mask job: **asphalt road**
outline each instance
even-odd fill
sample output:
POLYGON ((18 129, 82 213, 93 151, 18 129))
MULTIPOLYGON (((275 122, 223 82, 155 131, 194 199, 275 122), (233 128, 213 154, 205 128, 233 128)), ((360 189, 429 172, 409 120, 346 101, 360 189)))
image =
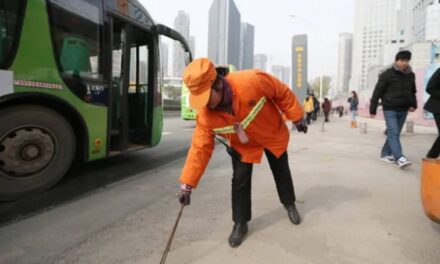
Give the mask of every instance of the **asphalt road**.
POLYGON ((55 186, 51 189, 41 194, 28 198, 13 202, 0 202, 0 227, 54 208, 60 205, 94 193, 110 185, 138 174, 152 170, 167 163, 186 155, 189 145, 194 125, 194 121, 183 121, 174 113, 167 113, 164 122, 164 126, 162 138, 160 144, 153 148, 129 153, 117 156, 107 159, 78 165, 72 168, 64 178, 55 186))
MULTIPOLYGON (((378 157, 384 140, 384 121, 367 119, 368 133, 362 134, 359 129, 349 129, 349 119, 332 118, 324 133, 320 122, 312 124, 307 135, 292 132, 288 153, 298 201, 297 207, 304 221, 298 226, 292 225, 279 201, 269 166, 264 158, 262 164, 254 166, 252 185, 252 220, 249 224, 249 234, 239 248, 233 249, 228 246, 227 239, 232 228, 230 196, 231 162, 223 147, 216 148, 203 178, 191 197, 191 205, 184 212, 166 263, 204 264, 304 263, 316 264, 339 263, 343 264, 368 263, 439 264, 440 225, 433 223, 424 215, 420 199, 420 160, 435 139, 436 129, 415 128, 415 133, 403 133, 402 140, 406 156, 413 161, 413 165, 403 171, 395 165, 382 162, 378 157)), ((185 161, 183 157, 136 174, 135 168, 127 168, 131 163, 123 160, 108 170, 108 174, 116 174, 117 166, 125 165, 126 170, 134 170, 132 176, 109 183, 82 194, 42 213, 0 228, 0 263, 17 264, 46 263, 105 263, 126 264, 159 262, 180 207, 175 195, 178 189, 177 179, 185 161)), ((174 135, 171 129, 165 129, 164 144, 176 136, 190 136, 190 125, 173 118, 170 122, 180 128, 179 135, 174 135)), ((179 141, 174 141, 167 148, 175 148, 179 141)), ((129 160, 145 160, 136 155, 129 160)))

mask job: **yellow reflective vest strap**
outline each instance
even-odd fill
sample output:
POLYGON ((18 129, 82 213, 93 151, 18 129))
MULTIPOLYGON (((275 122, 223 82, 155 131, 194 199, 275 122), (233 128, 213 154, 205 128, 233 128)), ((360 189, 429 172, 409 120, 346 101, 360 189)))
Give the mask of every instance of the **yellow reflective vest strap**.
POLYGON ((213 129, 214 132, 220 134, 228 134, 235 133, 233 127, 234 126, 228 126, 226 127, 213 129))
POLYGON ((255 118, 258 113, 262 108, 266 102, 266 98, 264 97, 263 96, 260 100, 254 107, 248 115, 241 123, 243 128, 246 129, 249 125, 255 118))
MULTIPOLYGON (((262 97, 259 101, 253 108, 247 116, 241 123, 243 129, 246 129, 249 125, 255 118, 266 102, 266 98, 262 97)), ((225 126, 227 127, 217 128, 213 129, 214 132, 220 134, 230 134, 235 133, 233 126, 225 126)))

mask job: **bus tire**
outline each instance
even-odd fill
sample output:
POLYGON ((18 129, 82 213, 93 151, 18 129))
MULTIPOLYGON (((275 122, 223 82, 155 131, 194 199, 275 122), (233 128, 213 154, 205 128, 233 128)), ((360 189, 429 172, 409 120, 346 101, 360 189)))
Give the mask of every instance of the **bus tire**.
POLYGON ((35 105, 20 105, 1 109, 0 110, 0 201, 14 200, 32 195, 41 192, 50 188, 62 178, 70 167, 75 155, 76 143, 75 135, 69 122, 61 115, 57 112, 46 107, 35 105))

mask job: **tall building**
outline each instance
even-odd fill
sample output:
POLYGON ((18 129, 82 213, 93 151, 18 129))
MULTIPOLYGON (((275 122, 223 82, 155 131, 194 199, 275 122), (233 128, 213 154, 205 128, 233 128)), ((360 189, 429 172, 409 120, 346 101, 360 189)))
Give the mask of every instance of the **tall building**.
MULTIPOLYGON (((173 61, 173 77, 180 77, 182 74, 185 67, 185 61, 184 52, 180 44, 176 41, 174 42, 173 61)), ((183 11, 178 11, 178 14, 174 22, 174 29, 177 31, 188 41, 190 40, 190 19, 188 14, 183 11)))
POLYGON ((254 68, 257 69, 264 71, 267 71, 267 63, 268 59, 267 55, 263 54, 258 54, 254 55, 254 68))
POLYGON ((412 8, 413 12, 413 28, 414 26, 413 33, 413 40, 416 42, 421 42, 425 41, 426 34, 427 16, 427 7, 433 4, 434 0, 414 0, 412 8))
POLYGON ((290 80, 290 69, 289 67, 285 67, 281 65, 273 65, 271 69, 271 73, 276 77, 287 85, 289 84, 290 80))
POLYGON ((367 77, 369 67, 380 64, 380 51, 382 46, 394 38, 397 31, 397 16, 398 0, 357 0, 355 6, 355 25, 353 41, 352 70, 350 85, 350 90, 361 90, 367 88, 367 77))
POLYGON ((427 7, 426 26, 426 31, 425 40, 430 41, 440 41, 440 1, 436 1, 427 7))
POLYGON ((248 23, 241 23, 241 39, 240 60, 240 69, 252 69, 254 66, 254 26, 248 23))
POLYGON ((291 73, 290 67, 284 67, 283 70, 283 80, 285 84, 289 86, 290 84, 290 73, 291 75, 290 71, 291 73))
POLYGON ((380 63, 376 65, 378 66, 387 67, 391 65, 394 61, 395 59, 395 55, 406 46, 407 46, 405 41, 401 40, 393 40, 389 42, 385 44, 384 44, 380 52, 380 63))
POLYGON ((341 33, 339 36, 339 40, 338 61, 337 67, 336 90, 337 93, 347 93, 349 90, 349 82, 351 77, 352 63, 352 52, 353 38, 352 34, 346 33, 341 33))
POLYGON ((294 35, 292 41, 292 83, 291 88, 298 98, 301 103, 307 95, 308 85, 308 44, 307 35, 294 35))
POLYGON ((231 64, 238 68, 240 67, 240 47, 241 15, 233 0, 214 0, 209 10, 209 21, 208 44, 208 58, 216 64, 231 64))
POLYGON ((193 36, 191 36, 189 42, 190 47, 193 57, 196 57, 196 38, 193 36))
POLYGON ((160 53, 161 55, 163 75, 165 76, 169 76, 168 65, 169 55, 169 51, 168 44, 161 42, 160 45, 160 53))
POLYGON ((400 5, 397 12, 397 33, 394 39, 404 40, 405 46, 413 42, 414 34, 414 13, 413 9, 416 1, 419 0, 400 0, 400 5))

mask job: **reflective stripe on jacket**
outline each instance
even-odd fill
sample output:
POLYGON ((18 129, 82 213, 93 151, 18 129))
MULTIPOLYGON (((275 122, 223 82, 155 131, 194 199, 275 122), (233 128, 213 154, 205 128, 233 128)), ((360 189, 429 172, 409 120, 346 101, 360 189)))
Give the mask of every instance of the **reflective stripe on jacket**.
POLYGON ((242 162, 251 163, 260 163, 264 148, 269 150, 278 157, 287 150, 289 138, 289 131, 282 117, 283 113, 288 120, 296 121, 302 118, 304 113, 293 92, 283 83, 269 74, 256 70, 247 70, 230 73, 226 78, 232 90, 234 115, 221 111, 210 110, 206 107, 199 111, 197 117, 197 124, 192 139, 192 143, 179 181, 196 187, 211 157, 214 147, 214 135, 217 134, 227 139, 233 148, 241 154, 242 162), (241 144, 233 129, 233 125, 240 121, 249 139, 248 144, 241 144))

